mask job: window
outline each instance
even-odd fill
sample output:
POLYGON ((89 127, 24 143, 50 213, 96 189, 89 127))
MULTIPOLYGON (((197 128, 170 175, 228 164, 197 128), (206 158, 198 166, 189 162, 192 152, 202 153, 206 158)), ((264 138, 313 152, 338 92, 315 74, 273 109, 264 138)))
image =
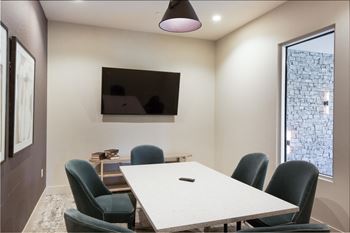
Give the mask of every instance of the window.
POLYGON ((334 29, 315 35, 283 46, 283 56, 282 106, 282 137, 281 142, 282 154, 281 158, 282 162, 294 160, 303 160, 313 163, 319 170, 321 174, 329 177, 333 177, 333 107, 334 85, 334 29))

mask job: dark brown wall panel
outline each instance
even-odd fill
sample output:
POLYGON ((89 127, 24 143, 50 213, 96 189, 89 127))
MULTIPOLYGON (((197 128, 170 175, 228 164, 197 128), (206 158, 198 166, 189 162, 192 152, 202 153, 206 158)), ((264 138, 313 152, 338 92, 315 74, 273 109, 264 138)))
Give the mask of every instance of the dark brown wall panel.
POLYGON ((1 1, 1 20, 8 28, 9 36, 16 36, 33 55, 36 60, 35 95, 34 130, 34 144, 19 152, 12 158, 6 155, 6 161, 1 166, 1 232, 17 232, 22 231, 36 204, 45 188, 46 182, 46 132, 47 78, 47 21, 39 1, 1 1), (41 169, 44 168, 44 177, 41 179, 41 169))

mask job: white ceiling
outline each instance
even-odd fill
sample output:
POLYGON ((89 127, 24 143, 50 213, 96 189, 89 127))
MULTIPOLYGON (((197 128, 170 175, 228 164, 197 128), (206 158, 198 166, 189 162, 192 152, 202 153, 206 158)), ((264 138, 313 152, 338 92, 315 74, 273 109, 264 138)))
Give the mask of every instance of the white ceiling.
MULTIPOLYGON (((169 0, 153 1, 90 1, 74 0, 72 1, 41 1, 43 8, 48 19, 54 21, 59 21, 89 25, 114 28, 136 31, 170 34, 159 29, 158 25, 164 13, 168 6, 169 0)), ((285 2, 286 1, 252 1, 248 0, 244 1, 220 1, 192 0, 191 2, 198 16, 203 24, 202 28, 195 32, 176 34, 177 35, 212 40, 216 40, 256 18, 262 15, 285 2), (223 21, 215 23, 211 19, 214 14, 220 14, 223 21)))

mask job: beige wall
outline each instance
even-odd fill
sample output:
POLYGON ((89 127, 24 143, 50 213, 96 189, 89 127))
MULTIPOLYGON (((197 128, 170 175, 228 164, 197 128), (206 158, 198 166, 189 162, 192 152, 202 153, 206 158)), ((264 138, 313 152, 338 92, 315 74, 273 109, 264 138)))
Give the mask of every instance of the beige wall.
POLYGON ((233 167, 239 160, 241 156, 249 152, 260 151, 267 153, 270 157, 269 172, 269 178, 277 164, 279 153, 280 85, 281 76, 279 72, 279 44, 333 24, 336 24, 335 67, 334 164, 335 172, 333 182, 319 180, 313 214, 314 218, 324 221, 341 230, 349 231, 349 158, 350 154, 349 147, 349 108, 350 104, 349 89, 349 2, 323 1, 290 1, 238 30, 217 41, 216 60, 216 167, 227 174, 231 174, 233 167))
POLYGON ((349 52, 349 3, 345 1, 341 2, 321 1, 290 1, 223 38, 215 43, 208 41, 86 26, 53 22, 49 22, 48 67, 48 111, 47 180, 48 186, 63 185, 67 183, 63 168, 65 161, 74 158, 87 159, 91 152, 118 146, 123 154, 128 153, 133 146, 146 143, 160 145, 166 152, 189 152, 194 155, 194 159, 230 175, 243 154, 255 151, 266 152, 270 158, 269 172, 267 182, 278 163, 279 149, 280 89, 279 54, 279 44, 333 24, 336 26, 335 75, 335 132, 334 139, 335 173, 333 182, 320 180, 313 212, 313 217, 344 231, 349 231, 349 143, 350 139, 349 52), (180 91, 179 112, 178 117, 102 117, 100 113, 101 67, 104 66, 182 72, 180 91))
POLYGON ((48 61, 48 110, 47 181, 48 186, 66 185, 67 181, 64 171, 64 162, 74 158, 85 159, 89 158, 91 152, 101 151, 107 148, 120 148, 122 154, 128 154, 133 147, 140 144, 154 144, 160 146, 166 152, 187 152, 193 154, 194 159, 210 166, 214 167, 214 121, 215 61, 215 43, 209 41, 119 30, 53 22, 49 22, 48 61), (179 115, 174 117, 151 116, 109 117, 103 118, 100 113, 101 77, 101 66, 181 72, 179 107, 179 115))

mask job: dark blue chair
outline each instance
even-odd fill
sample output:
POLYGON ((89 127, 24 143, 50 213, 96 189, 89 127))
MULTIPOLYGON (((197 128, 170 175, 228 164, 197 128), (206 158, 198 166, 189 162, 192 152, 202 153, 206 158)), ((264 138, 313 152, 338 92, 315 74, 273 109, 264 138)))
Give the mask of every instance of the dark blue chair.
POLYGON ((298 206, 299 208, 299 212, 295 213, 257 219, 248 221, 248 223, 254 227, 264 227, 288 224, 305 224, 309 223, 318 180, 319 170, 312 164, 305 161, 290 161, 279 165, 274 173, 268 186, 265 191, 270 194, 281 199, 298 206))
POLYGON ((261 190, 263 189, 263 187, 266 175, 268 164, 268 159, 266 155, 262 153, 252 153, 244 156, 240 161, 236 168, 231 177, 244 183, 261 190))
POLYGON ((282 225, 270 227, 265 227, 251 228, 238 231, 240 232, 330 232, 330 230, 328 226, 324 224, 292 224, 290 225, 282 225))
MULTIPOLYGON (((262 153, 252 153, 246 155, 241 159, 233 173, 231 177, 246 184, 258 189, 262 190, 264 183, 266 175, 269 160, 266 155, 262 153)), ((241 222, 237 222, 236 225, 237 230, 240 230, 241 226, 241 222)), ((228 228, 227 224, 224 224, 224 230, 226 233, 228 228)))
POLYGON ((108 190, 99 177, 92 165, 86 161, 82 160, 72 160, 66 163, 65 168, 70 185, 77 208, 81 212, 91 217, 113 223, 127 223, 129 228, 133 229, 135 225, 135 205, 131 200, 128 193, 120 193, 114 194, 108 190))
POLYGON ((162 149, 152 145, 142 145, 136 147, 132 149, 131 154, 131 164, 134 165, 151 164, 164 163, 164 155, 162 149))
POLYGON ((73 232, 102 232, 125 233, 133 233, 133 231, 129 230, 129 229, 118 226, 111 223, 107 222, 94 218, 91 217, 81 213, 77 210, 73 209, 68 209, 64 214, 64 218, 66 226, 67 231, 68 233, 73 232))

